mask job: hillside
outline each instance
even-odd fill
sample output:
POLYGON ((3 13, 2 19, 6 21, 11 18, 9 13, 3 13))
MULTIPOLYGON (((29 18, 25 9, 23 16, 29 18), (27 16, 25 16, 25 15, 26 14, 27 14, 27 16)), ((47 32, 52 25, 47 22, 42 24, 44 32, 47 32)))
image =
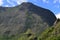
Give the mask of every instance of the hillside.
POLYGON ((53 25, 53 26, 48 28, 42 32, 42 33, 38 35, 32 32, 30 29, 25 32, 25 33, 18 35, 14 36, 14 35, 10 37, 6 36, 8 37, 3 37, 7 39, 0 39, 3 40, 60 40, 60 22, 56 23, 58 24, 53 25))
MULTIPOLYGON (((26 2, 22 3, 22 4, 15 7, 0 7, 0 40, 37 40, 37 38, 40 34, 41 36, 42 31, 43 33, 45 29, 46 30, 48 28, 52 27, 57 19, 56 18, 54 14, 54 13, 47 9, 40 7, 37 6, 33 4, 28 2, 26 2)), ((43 38, 43 37, 42 36, 42 38, 43 38)))
POLYGON ((47 28, 41 35, 40 37, 39 35, 39 40, 60 40, 60 20, 58 23, 50 28, 47 28))
POLYGON ((22 37, 17 39, 20 40, 60 40, 60 20, 56 25, 52 25, 54 26, 48 28, 44 31, 43 32, 43 33, 37 36, 33 34, 29 36, 31 37, 28 37, 28 35, 24 36, 20 36, 22 37), (25 37, 26 37, 26 38, 25 39, 25 37))

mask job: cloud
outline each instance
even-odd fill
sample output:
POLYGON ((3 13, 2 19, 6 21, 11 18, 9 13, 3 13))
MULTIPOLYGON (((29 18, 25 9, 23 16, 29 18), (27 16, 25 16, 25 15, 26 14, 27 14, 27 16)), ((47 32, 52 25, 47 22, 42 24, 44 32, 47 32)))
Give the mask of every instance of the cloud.
POLYGON ((18 0, 17 3, 20 4, 23 2, 27 2, 27 0, 18 0))
POLYGON ((60 18, 60 13, 56 14, 56 17, 59 18, 60 18))
POLYGON ((10 0, 8 0, 6 1, 10 4, 14 4, 11 2, 10 1, 10 0))
POLYGON ((55 3, 59 0, 54 0, 53 3, 55 3))
POLYGON ((49 3, 49 1, 47 0, 41 0, 45 3, 49 3))
POLYGON ((9 5, 5 5, 5 7, 9 7, 9 5))
MULTIPOLYGON (((7 0, 8 3, 13 6, 17 6, 14 4, 17 3, 15 4, 19 5, 23 2, 27 2, 27 0, 7 0), (16 3, 14 3, 14 2, 15 2, 16 3)), ((6 5, 5 7, 8 7, 6 6, 10 7, 11 6, 6 5)))
POLYGON ((53 3, 58 3, 56 2, 60 3, 60 0, 54 0, 53 3))
POLYGON ((16 4, 21 4, 23 2, 27 2, 29 0, 11 0, 18 3, 16 4))
POLYGON ((3 3, 3 0, 0 0, 0 7, 3 3))
POLYGON ((4 6, 4 7, 13 7, 17 5, 20 5, 21 3, 23 3, 23 2, 27 2, 28 0, 6 0, 6 1, 3 0, 0 0, 0 6, 4 6), (7 2, 8 4, 5 4, 5 2, 7 2), (5 5, 4 4, 5 4, 5 5))
POLYGON ((60 5, 55 5, 56 8, 60 8, 60 5))

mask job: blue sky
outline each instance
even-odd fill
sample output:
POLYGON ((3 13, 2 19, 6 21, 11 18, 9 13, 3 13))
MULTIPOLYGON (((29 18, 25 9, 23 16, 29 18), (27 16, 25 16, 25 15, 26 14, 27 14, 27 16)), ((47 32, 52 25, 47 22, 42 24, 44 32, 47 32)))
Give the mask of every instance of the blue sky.
POLYGON ((0 0, 0 6, 9 7, 13 7, 17 5, 19 5, 23 2, 31 2, 36 5, 50 10, 53 12, 54 12, 54 14, 58 17, 56 18, 60 18, 60 0, 0 0))

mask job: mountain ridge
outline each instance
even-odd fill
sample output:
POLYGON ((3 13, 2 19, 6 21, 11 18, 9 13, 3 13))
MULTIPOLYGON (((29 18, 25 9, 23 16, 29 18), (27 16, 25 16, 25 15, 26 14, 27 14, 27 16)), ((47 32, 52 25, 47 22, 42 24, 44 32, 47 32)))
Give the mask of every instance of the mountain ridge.
POLYGON ((56 18, 54 14, 52 14, 54 13, 49 10, 44 8, 42 8, 37 6, 31 3, 22 3, 20 6, 12 7, 13 8, 7 7, 8 8, 4 7, 0 8, 0 34, 2 34, 4 36, 8 36, 9 37, 13 35, 15 36, 16 34, 20 35, 18 34, 22 34, 26 32, 28 32, 26 31, 30 29, 31 32, 36 34, 36 35, 40 34, 47 28, 51 26, 53 26, 53 25, 56 20, 56 18))

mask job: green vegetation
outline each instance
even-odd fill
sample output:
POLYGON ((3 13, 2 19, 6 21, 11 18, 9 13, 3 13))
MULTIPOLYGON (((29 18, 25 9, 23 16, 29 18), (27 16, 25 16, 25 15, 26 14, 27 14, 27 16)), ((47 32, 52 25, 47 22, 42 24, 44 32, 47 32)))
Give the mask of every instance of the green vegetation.
POLYGON ((42 36, 39 36, 39 39, 42 40, 60 40, 60 21, 58 24, 53 26, 54 27, 48 28, 40 35, 42 36))
POLYGON ((60 22, 55 25, 46 29, 42 34, 39 34, 39 36, 35 36, 37 35, 34 33, 29 29, 24 33, 17 36, 18 35, 13 36, 13 35, 9 37, 8 35, 2 35, 4 36, 0 35, 0 40, 60 40, 60 22))
POLYGON ((32 26, 33 22, 33 18, 31 13, 27 12, 26 13, 26 20, 25 24, 27 28, 30 28, 32 26))

